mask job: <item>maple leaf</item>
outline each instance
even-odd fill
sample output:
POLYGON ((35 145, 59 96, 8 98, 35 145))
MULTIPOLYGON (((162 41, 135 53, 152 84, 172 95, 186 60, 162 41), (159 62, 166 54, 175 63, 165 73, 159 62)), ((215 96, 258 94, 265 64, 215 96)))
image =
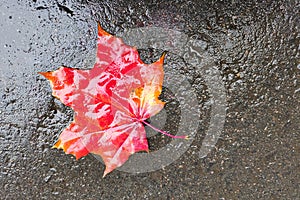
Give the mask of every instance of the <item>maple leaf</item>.
POLYGON ((106 166, 103 176, 125 163, 131 154, 141 151, 149 151, 144 124, 145 124, 162 133, 170 136, 174 138, 187 138, 184 136, 174 136, 169 134, 154 127, 145 120, 156 114, 163 108, 165 103, 157 98, 161 95, 164 74, 163 69, 164 53, 159 60, 151 64, 144 64, 140 58, 137 49, 126 45, 121 39, 111 35, 102 29, 98 23, 97 55, 95 64, 93 68, 89 70, 82 70, 66 67, 62 67, 55 71, 51 72, 39 72, 50 81, 54 97, 58 98, 61 102, 70 107, 74 110, 74 120, 70 124, 60 135, 58 140, 54 146, 56 148, 62 149, 68 154, 72 154, 78 159, 90 153, 93 153, 101 156, 106 166))

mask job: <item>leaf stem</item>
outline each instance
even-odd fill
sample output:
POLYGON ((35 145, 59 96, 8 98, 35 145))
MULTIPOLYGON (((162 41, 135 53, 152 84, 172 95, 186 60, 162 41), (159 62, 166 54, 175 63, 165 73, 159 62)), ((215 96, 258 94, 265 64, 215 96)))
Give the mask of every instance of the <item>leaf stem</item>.
POLYGON ((159 132, 172 138, 175 138, 188 139, 188 136, 181 135, 183 136, 172 135, 168 133, 153 126, 149 123, 145 121, 142 120, 140 121, 154 130, 159 132))

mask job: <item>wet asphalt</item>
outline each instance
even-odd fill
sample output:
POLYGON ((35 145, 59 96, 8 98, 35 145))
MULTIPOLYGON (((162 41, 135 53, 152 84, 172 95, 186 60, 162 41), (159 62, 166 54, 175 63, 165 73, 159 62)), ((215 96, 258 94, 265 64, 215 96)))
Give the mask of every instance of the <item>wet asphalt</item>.
MULTIPOLYGON (((0 51, 1 55, 0 74, 0 199, 300 199, 300 86, 299 1, 141 1, 137 3, 133 1, 59 0, 0 0, 0 51), (72 120, 73 112, 51 96, 51 89, 48 82, 37 72, 54 70, 63 65, 83 69, 92 68, 94 60, 98 20, 104 29, 113 34, 119 34, 129 29, 155 26, 178 31, 200 43, 201 51, 213 59, 213 66, 219 73, 225 91, 226 107, 225 123, 217 142, 206 156, 198 156, 210 123, 212 109, 211 96, 206 80, 196 68, 189 64, 189 60, 171 51, 167 52, 165 67, 174 70, 186 78, 194 91, 198 104, 196 109, 200 110, 199 126, 191 144, 183 154, 171 164, 161 169, 146 173, 134 174, 116 170, 103 179, 104 165, 91 155, 76 161, 73 157, 51 147, 57 139, 59 134, 72 120)), ((166 124, 163 128, 170 132, 176 132, 180 118, 180 102, 171 98, 166 87, 162 97, 168 104, 166 124)), ((162 53, 162 49, 140 49, 141 59, 148 63, 155 61, 162 53)), ((149 139, 150 150, 155 151, 170 142, 169 138, 157 135, 149 139)))

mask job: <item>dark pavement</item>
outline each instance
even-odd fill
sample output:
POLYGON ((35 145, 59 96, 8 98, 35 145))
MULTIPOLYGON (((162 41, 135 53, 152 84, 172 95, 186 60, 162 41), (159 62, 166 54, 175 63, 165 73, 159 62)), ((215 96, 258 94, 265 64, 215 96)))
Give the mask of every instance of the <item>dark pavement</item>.
MULTIPOLYGON (((58 0, 1 0, 0 5, 0 135, 0 199, 250 199, 300 199, 300 86, 299 27, 300 1, 209 1, 142 1, 138 3, 134 1, 58 0), (161 169, 145 173, 135 174, 116 170, 103 179, 104 165, 91 155, 76 161, 73 156, 64 154, 61 150, 51 149, 59 134, 72 120, 72 111, 51 96, 51 89, 48 82, 37 72, 54 70, 63 65, 84 69, 91 68, 94 62, 97 30, 97 21, 100 21, 104 29, 113 34, 120 34, 129 29, 148 27, 156 27, 175 30, 199 42, 202 53, 213 59, 214 67, 219 73, 227 95, 222 97, 226 103, 226 118, 220 137, 212 147, 212 151, 204 157, 198 156, 212 117, 211 91, 207 85, 207 81, 195 67, 184 56, 168 51, 165 65, 166 70, 172 69, 186 77, 195 93, 200 113, 199 125, 193 141, 179 159, 161 169)), ((173 102, 166 91, 162 98, 170 102, 167 106, 167 118, 164 130, 175 133, 180 119, 179 100, 173 102)), ((161 55, 162 49, 140 49, 142 60, 149 63, 155 61, 161 55)), ((170 142, 169 138, 157 135, 149 139, 150 150, 155 151, 170 142)))

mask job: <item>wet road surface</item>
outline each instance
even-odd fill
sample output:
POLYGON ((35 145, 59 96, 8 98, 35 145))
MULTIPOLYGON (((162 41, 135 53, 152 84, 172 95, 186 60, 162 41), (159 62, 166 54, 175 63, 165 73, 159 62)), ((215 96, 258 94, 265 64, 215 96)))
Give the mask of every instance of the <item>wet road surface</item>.
MULTIPOLYGON (((34 0, 30 1, 2 0, 0 4, 0 50, 1 54, 0 71, 0 173, 1 199, 251 199, 300 199, 300 134, 300 106, 299 9, 299 1, 269 1, 265 2, 223 1, 209 2, 199 1, 146 1, 136 3, 132 1, 90 1, 34 0), (192 143, 181 157, 162 169, 146 173, 134 174, 116 170, 102 180, 104 165, 91 155, 76 161, 73 157, 51 147, 57 139, 59 134, 71 121, 73 114, 71 110, 52 97, 49 83, 36 72, 54 70, 62 65, 84 69, 91 68, 94 61, 98 20, 109 33, 119 34, 129 29, 155 26, 170 30, 175 30, 198 41, 202 53, 212 58, 214 67, 219 73, 226 92, 226 118, 220 137, 210 153, 203 157, 198 155, 210 123, 212 107, 210 91, 205 78, 199 72, 185 57, 169 50, 165 64, 165 69, 172 69, 186 78, 196 95, 200 112, 199 127, 192 143)), ((163 128, 170 132, 176 132, 179 121, 179 101, 173 101, 167 94, 162 97, 169 102, 167 113, 167 123, 163 128)), ((140 49, 142 60, 149 63, 157 59, 161 53, 161 49, 140 49)), ((170 139, 158 135, 149 139, 150 150, 154 151, 170 142, 170 139)))

